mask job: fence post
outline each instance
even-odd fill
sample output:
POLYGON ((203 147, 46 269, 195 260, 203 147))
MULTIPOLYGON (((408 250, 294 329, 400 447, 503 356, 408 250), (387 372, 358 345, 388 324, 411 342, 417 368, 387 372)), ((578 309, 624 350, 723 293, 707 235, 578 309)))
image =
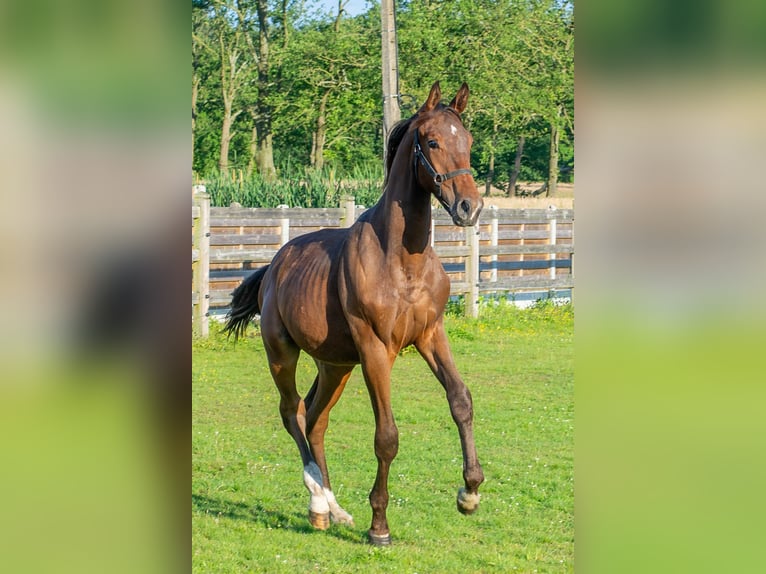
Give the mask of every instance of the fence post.
POLYGON ((201 337, 207 337, 209 333, 209 322, 208 318, 209 304, 209 267, 210 245, 210 197, 204 185, 194 185, 193 190, 194 205, 199 208, 199 216, 196 220, 194 227, 193 241, 198 253, 197 261, 193 262, 192 271, 193 288, 197 295, 197 303, 193 308, 193 330, 201 337))
POLYGON ((347 228, 352 226, 355 220, 356 215, 355 204, 355 198, 352 196, 343 196, 341 199, 341 204, 344 210, 344 214, 341 221, 341 227, 347 228))
POLYGON ((466 279, 469 284, 469 289, 466 295, 465 310, 467 316, 474 318, 478 317, 479 303, 479 257, 480 229, 478 223, 477 225, 465 228, 466 244, 469 248, 469 253, 466 259, 466 279))
MULTIPOLYGON (((280 247, 285 245, 289 241, 290 237, 290 222, 288 218, 283 215, 280 219, 280 247)), ((282 204, 277 207, 281 210, 285 210, 289 206, 282 204)))
MULTIPOLYGON (((557 221, 554 217, 554 219, 549 220, 549 244, 555 246, 557 243, 557 221)), ((556 252, 551 252, 548 257, 549 261, 549 276, 552 280, 556 278, 556 252)))
MULTIPOLYGON (((499 232, 499 226, 497 208, 494 204, 489 206, 490 214, 490 244, 493 248, 498 246, 499 232)), ((497 266, 498 257, 496 253, 493 253, 490 258, 491 265, 490 278, 490 282, 497 282, 498 271, 497 266)))
POLYGON ((430 226, 430 246, 433 248, 435 245, 435 230, 436 228, 434 216, 432 215, 430 226))
MULTIPOLYGON (((575 255, 574 250, 575 236, 574 213, 572 216, 572 227, 571 245, 568 247, 569 251, 568 255, 570 260, 570 280, 574 283, 575 273, 575 264, 574 259, 575 255)), ((573 287, 570 292, 570 302, 573 307, 575 302, 574 300, 576 291, 573 287)))

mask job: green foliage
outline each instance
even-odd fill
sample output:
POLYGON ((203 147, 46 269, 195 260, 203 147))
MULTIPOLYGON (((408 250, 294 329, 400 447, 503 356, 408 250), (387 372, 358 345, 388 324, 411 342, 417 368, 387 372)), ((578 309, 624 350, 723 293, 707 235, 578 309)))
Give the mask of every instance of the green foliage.
MULTIPOLYGON (((397 16, 401 104, 403 117, 415 112, 434 81, 440 80, 444 95, 454 94, 464 80, 470 85, 472 94, 464 119, 475 139, 471 163, 481 178, 486 174, 491 156, 495 161, 495 181, 502 184, 508 180, 519 136, 526 137, 520 180, 544 180, 547 176, 550 125, 557 124, 561 132, 560 166, 573 166, 573 12, 571 2, 556 0, 478 2, 474 0, 412 0, 397 4, 397 16)), ((316 0, 272 3, 270 13, 268 90, 260 91, 257 62, 251 57, 238 79, 241 83, 236 92, 228 162, 233 170, 249 171, 256 110, 269 110, 278 178, 292 181, 299 179, 285 170, 285 165, 316 166, 318 152, 325 167, 339 173, 382 163, 380 40, 379 6, 372 2, 367 12, 357 16, 325 12, 316 0), (319 152, 313 149, 321 126, 324 131, 324 144, 319 152)), ((247 32, 237 34, 239 22, 219 6, 241 6, 245 14, 252 14, 255 0, 217 0, 194 8, 195 74, 200 80, 195 133, 193 170, 201 177, 217 169, 223 116, 221 58, 216 52, 216 34, 225 29, 229 52, 236 50, 242 63, 251 52, 246 40, 257 36, 258 23, 253 17, 246 20, 247 32)), ((308 196, 302 205, 332 203, 335 191, 304 186, 308 196)), ((300 186, 267 191, 252 183, 250 195, 275 197, 300 192, 300 186)))
MULTIPOLYGON (((195 572, 365 572, 537 572, 561 573, 573 571, 574 547, 573 446, 573 347, 571 307, 543 303, 528 311, 505 305, 483 308, 480 321, 448 316, 445 320, 457 364, 474 397, 476 447, 486 476, 479 511, 470 517, 460 516, 454 507, 457 488, 462 484, 460 444, 442 389, 416 351, 401 354, 392 373, 392 400, 400 437, 399 454, 391 466, 389 517, 394 545, 380 550, 364 543, 371 514, 367 497, 375 478, 376 462, 373 450, 374 419, 359 368, 354 372, 338 405, 333 409, 326 442, 329 469, 337 499, 355 518, 356 527, 332 526, 325 532, 311 530, 306 515, 308 495, 302 483, 300 459, 295 444, 283 428, 278 409, 279 398, 269 374, 264 348, 254 327, 236 344, 215 333, 208 340, 195 342, 193 349, 192 520, 193 566, 195 572), (461 330, 471 337, 455 337, 461 330)), ((315 364, 304 355, 297 368, 298 390, 304 395, 314 378, 315 364)))
POLYGON ((206 180, 207 190, 211 195, 211 205, 216 206, 227 206, 234 202, 238 202, 244 207, 276 207, 282 204, 292 207, 320 208, 329 207, 339 207, 341 198, 345 195, 353 195, 357 204, 369 207, 375 203, 382 194, 382 171, 358 166, 348 174, 349 178, 337 179, 331 167, 321 171, 303 167, 294 168, 286 167, 280 173, 287 174, 274 181, 266 180, 257 173, 247 176, 235 171, 225 175, 212 173, 206 180))
POLYGON ((450 335, 469 340, 476 338, 480 332, 489 329, 515 335, 526 335, 542 329, 550 333, 562 333, 572 329, 574 318, 573 306, 569 303, 559 304, 550 299, 540 299, 528 308, 521 308, 506 299, 483 298, 480 302, 480 310, 479 317, 474 319, 465 316, 464 307, 460 301, 450 301, 446 313, 450 320, 450 335))

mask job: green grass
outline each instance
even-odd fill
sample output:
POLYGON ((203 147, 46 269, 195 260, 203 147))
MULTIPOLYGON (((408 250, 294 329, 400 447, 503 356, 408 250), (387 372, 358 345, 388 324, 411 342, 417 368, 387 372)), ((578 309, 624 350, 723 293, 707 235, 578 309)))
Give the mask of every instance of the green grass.
MULTIPOLYGON (((363 572, 462 572, 573 572, 574 555, 573 444, 573 309, 543 304, 525 312, 506 305, 484 308, 479 321, 451 315, 446 320, 456 362, 474 397, 476 446, 486 475, 480 508, 473 516, 462 516, 455 508, 456 490, 462 485, 460 445, 442 389, 416 351, 405 350, 395 364, 392 379, 393 407, 400 435, 400 449, 390 471, 388 516, 393 546, 381 549, 365 544, 371 513, 367 498, 377 469, 373 449, 374 420, 361 373, 357 368, 332 415, 326 441, 329 471, 339 503, 354 516, 356 527, 334 526, 324 532, 312 530, 307 519, 308 494, 302 483, 302 469, 296 446, 283 428, 278 412, 278 395, 269 376, 262 344, 254 327, 236 345, 217 334, 194 342, 193 379, 193 564, 195 572, 363 572)), ((314 377, 314 364, 304 356, 298 368, 299 388, 304 394, 314 377)))

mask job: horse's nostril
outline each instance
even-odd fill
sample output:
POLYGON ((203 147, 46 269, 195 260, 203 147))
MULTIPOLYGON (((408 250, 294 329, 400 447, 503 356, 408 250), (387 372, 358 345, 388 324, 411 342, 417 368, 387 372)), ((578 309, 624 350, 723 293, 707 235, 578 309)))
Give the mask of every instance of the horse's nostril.
POLYGON ((471 205, 469 201, 467 200, 462 200, 459 205, 460 209, 465 216, 469 215, 471 211, 471 205))

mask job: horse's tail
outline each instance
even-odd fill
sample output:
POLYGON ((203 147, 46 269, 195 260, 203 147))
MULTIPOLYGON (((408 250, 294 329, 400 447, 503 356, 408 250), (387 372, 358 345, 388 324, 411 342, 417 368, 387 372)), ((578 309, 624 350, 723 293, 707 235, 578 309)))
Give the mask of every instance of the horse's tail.
POLYGON ((259 292, 263 278, 269 266, 267 265, 258 269, 243 281, 233 292, 233 296, 230 310, 227 316, 227 321, 224 331, 230 335, 233 334, 236 340, 243 335, 249 322, 260 312, 259 301, 259 292))

